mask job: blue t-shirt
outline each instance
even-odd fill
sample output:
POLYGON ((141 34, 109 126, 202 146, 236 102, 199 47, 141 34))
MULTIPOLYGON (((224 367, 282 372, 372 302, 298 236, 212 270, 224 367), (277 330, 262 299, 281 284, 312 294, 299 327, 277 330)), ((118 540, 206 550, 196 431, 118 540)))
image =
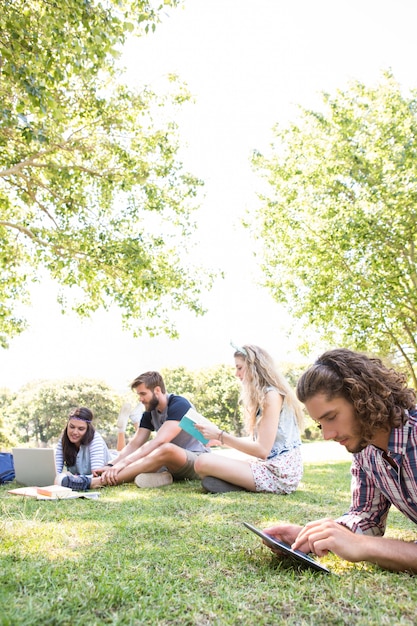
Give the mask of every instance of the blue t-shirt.
MULTIPOLYGON (((179 422, 182 418, 192 406, 190 402, 185 398, 181 396, 177 396, 173 394, 167 395, 167 406, 161 413, 156 409, 149 411, 145 411, 142 416, 140 423, 140 428, 145 428, 151 431, 158 431, 161 426, 167 421, 171 420, 179 422)), ((208 452, 211 450, 205 447, 202 443, 190 435, 185 431, 181 429, 180 433, 170 442, 182 448, 195 452, 208 452)))

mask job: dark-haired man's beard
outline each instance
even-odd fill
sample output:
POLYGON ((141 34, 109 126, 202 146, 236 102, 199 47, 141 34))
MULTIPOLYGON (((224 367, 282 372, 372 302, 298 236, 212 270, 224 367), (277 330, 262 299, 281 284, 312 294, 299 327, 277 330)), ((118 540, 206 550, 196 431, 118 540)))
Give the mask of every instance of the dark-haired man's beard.
POLYGON ((156 409, 158 405, 159 401, 155 394, 153 392, 152 398, 148 403, 144 403, 145 407, 146 410, 150 412, 151 411, 156 409))

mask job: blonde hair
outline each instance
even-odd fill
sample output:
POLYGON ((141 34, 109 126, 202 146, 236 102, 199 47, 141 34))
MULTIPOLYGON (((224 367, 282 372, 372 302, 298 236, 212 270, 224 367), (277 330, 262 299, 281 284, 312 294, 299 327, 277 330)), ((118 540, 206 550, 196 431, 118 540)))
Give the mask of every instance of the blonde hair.
POLYGON ((242 386, 241 399, 244 409, 246 426, 250 434, 253 434, 257 421, 257 415, 260 408, 262 414, 263 408, 268 387, 273 387, 283 396, 287 406, 293 409, 299 429, 302 430, 304 423, 304 417, 301 405, 297 399, 294 392, 285 378, 277 368, 271 356, 263 349, 254 345, 245 345, 235 350, 234 357, 239 357, 245 361, 246 368, 242 386))

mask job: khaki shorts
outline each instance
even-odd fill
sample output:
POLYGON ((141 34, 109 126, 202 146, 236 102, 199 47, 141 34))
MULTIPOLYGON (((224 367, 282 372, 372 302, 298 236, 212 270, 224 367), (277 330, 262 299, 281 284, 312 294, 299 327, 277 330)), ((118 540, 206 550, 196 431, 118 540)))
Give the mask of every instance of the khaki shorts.
POLYGON ((194 452, 184 449, 187 457, 187 461, 180 469, 180 470, 172 474, 175 481, 178 481, 186 479, 191 480, 200 480, 199 475, 195 472, 194 467, 195 460, 197 459, 200 454, 204 454, 204 452, 200 453, 194 452))

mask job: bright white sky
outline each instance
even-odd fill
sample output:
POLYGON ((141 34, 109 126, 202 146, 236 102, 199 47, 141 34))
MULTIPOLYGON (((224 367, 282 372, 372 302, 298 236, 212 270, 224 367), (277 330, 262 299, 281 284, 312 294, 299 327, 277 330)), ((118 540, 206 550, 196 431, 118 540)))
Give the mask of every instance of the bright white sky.
MULTIPOLYGON (((179 121, 187 147, 182 154, 186 169, 205 180, 204 196, 199 217, 200 261, 210 266, 220 266, 226 275, 204 299, 210 313, 201 319, 185 313, 179 320, 180 340, 172 341, 164 337, 133 339, 130 334, 122 332, 117 312, 96 314, 91 321, 80 321, 72 314, 61 315, 50 284, 34 287, 32 307, 29 312, 30 330, 11 341, 9 350, 0 352, 0 386, 15 390, 25 383, 38 378, 60 379, 79 376, 103 379, 120 391, 126 390, 130 381, 142 371, 182 365, 194 368, 233 362, 229 339, 239 343, 256 343, 270 351, 278 362, 301 360, 297 348, 298 336, 286 314, 256 282, 259 277, 247 233, 239 226, 239 218, 257 206, 255 191, 260 185, 251 170, 249 159, 253 149, 266 149, 274 123, 296 118, 298 105, 317 109, 321 102, 321 92, 345 88, 351 78, 375 84, 384 69, 391 68, 396 78, 406 87, 417 87, 415 64, 417 57, 417 2, 410 0, 185 0, 185 8, 167 12, 155 33, 129 46, 126 55, 129 81, 139 86, 146 82, 156 88, 167 73, 178 73, 195 96, 196 102, 179 121)), ((313 357, 322 349, 317 345, 313 357)))

